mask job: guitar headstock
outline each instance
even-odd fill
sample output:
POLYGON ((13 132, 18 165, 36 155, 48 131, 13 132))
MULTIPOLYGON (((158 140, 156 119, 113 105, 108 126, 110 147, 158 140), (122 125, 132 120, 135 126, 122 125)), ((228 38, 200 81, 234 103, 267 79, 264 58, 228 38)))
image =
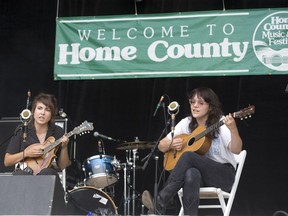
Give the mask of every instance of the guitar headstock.
POLYGON ((244 118, 252 117, 250 116, 255 113, 255 106, 253 105, 249 105, 248 107, 240 110, 240 111, 233 113, 233 117, 236 118, 241 118, 241 120, 244 118))
POLYGON ((88 131, 88 132, 94 129, 93 124, 94 123, 88 122, 86 120, 79 126, 74 128, 72 132, 74 133, 72 134, 82 134, 88 131))

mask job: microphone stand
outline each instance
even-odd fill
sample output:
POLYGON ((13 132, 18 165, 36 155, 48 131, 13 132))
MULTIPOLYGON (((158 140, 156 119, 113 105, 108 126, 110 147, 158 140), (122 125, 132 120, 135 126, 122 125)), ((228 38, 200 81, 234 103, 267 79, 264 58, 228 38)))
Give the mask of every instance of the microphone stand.
POLYGON ((167 133, 168 135, 167 126, 171 123, 167 121, 166 108, 164 101, 162 104, 163 110, 163 114, 165 125, 165 129, 166 135, 167 133))
MULTIPOLYGON (((162 132, 153 148, 152 149, 150 154, 147 155, 149 156, 148 158, 141 169, 145 170, 149 162, 151 157, 155 154, 156 148, 157 148, 160 141, 166 132, 167 131, 167 127, 170 123, 170 118, 169 121, 166 121, 165 126, 165 127, 162 131, 162 132)), ((158 194, 158 182, 157 178, 158 172, 157 173, 158 167, 158 160, 159 158, 156 154, 154 158, 155 160, 155 174, 154 191, 154 198, 153 203, 155 207, 157 206, 157 200, 156 198, 158 194)), ((155 211, 154 213, 156 214, 156 208, 155 211)))
POLYGON ((171 120, 170 118, 167 122, 166 109, 164 101, 163 103, 160 104, 163 106, 163 113, 164 117, 165 125, 164 129, 163 129, 161 134, 151 151, 151 153, 150 153, 141 160, 142 162, 146 160, 146 161, 143 166, 142 169, 143 170, 145 170, 148 164, 151 157, 154 153, 160 141, 164 135, 165 134, 167 134, 167 126, 170 124, 171 120))

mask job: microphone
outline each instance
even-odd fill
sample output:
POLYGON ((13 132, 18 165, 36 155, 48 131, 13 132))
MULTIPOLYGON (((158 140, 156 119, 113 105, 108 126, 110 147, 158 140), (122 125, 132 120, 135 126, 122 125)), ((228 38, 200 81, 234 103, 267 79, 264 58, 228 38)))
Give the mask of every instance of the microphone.
POLYGON ((158 110, 161 105, 161 104, 164 99, 164 95, 163 97, 162 95, 157 105, 153 115, 155 117, 156 114, 158 110))
POLYGON ((100 140, 98 142, 98 151, 99 153, 103 153, 102 144, 100 140))
POLYGON ((31 101, 30 100, 31 96, 31 92, 29 89, 27 93, 26 109, 24 109, 20 114, 20 119, 23 123, 23 142, 26 142, 27 136, 27 127, 29 122, 30 122, 32 114, 30 110, 28 109, 30 105, 31 101))
POLYGON ((105 135, 101 134, 96 131, 95 133, 94 131, 94 135, 93 133, 94 137, 98 137, 98 136, 104 139, 106 139, 114 141, 120 141, 118 140, 117 140, 111 137, 109 137, 105 135))
POLYGON ((30 110, 28 109, 24 109, 21 113, 20 115, 21 119, 26 120, 30 119, 30 118, 32 114, 30 110))
MULTIPOLYGON (((175 116, 178 114, 180 105, 179 106, 178 102, 174 101, 170 103, 168 107, 168 111, 171 116, 171 133, 172 139, 173 141, 175 126, 175 116)), ((176 158, 177 150, 174 149, 174 158, 176 158)))
POLYGON ((64 111, 63 108, 61 108, 58 113, 60 117, 65 118, 67 117, 67 115, 64 111))
POLYGON ((175 115, 178 114, 180 105, 179 106, 178 102, 175 101, 171 102, 168 106, 168 111, 171 116, 171 113, 175 113, 175 115))
POLYGON ((171 127, 172 139, 174 135, 175 123, 175 116, 178 114, 180 105, 175 101, 174 101, 170 103, 168 107, 168 112, 171 116, 171 127))
POLYGON ((30 100, 31 98, 31 91, 29 90, 28 89, 27 96, 26 108, 27 110, 31 102, 30 100))
POLYGON ((21 112, 20 116, 21 120, 23 123, 23 142, 26 142, 27 136, 27 128, 29 121, 30 123, 32 113, 31 112, 29 109, 25 109, 21 112))
POLYGON ((32 114, 30 110, 28 109, 30 105, 31 101, 30 98, 31 100, 31 92, 32 91, 28 90, 27 95, 26 108, 22 111, 20 115, 22 121, 23 119, 24 121, 27 120, 29 121, 31 117, 32 114))

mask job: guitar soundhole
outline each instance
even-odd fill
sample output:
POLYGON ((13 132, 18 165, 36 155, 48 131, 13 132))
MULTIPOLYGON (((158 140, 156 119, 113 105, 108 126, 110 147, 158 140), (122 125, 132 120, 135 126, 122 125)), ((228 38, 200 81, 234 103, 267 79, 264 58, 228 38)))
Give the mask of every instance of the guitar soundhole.
POLYGON ((192 138, 188 141, 188 146, 194 145, 192 144, 195 142, 195 138, 194 137, 192 138))

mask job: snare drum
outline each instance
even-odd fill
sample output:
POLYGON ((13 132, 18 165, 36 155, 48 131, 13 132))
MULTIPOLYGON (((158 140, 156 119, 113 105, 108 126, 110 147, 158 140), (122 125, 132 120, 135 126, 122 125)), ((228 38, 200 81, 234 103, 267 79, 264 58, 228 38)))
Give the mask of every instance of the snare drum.
POLYGON ((85 214, 86 215, 90 212, 94 215, 117 215, 117 209, 112 199, 104 192, 100 190, 93 187, 85 186, 84 187, 80 187, 69 192, 68 193, 68 205, 67 203, 68 210, 71 215, 74 214, 81 215, 85 214))
POLYGON ((113 157, 106 155, 96 155, 86 159, 83 165, 83 170, 85 173, 85 178, 84 183, 89 186, 93 186, 97 188, 104 188, 111 185, 115 184, 118 180, 118 175, 115 168, 111 163, 113 161, 113 157))

